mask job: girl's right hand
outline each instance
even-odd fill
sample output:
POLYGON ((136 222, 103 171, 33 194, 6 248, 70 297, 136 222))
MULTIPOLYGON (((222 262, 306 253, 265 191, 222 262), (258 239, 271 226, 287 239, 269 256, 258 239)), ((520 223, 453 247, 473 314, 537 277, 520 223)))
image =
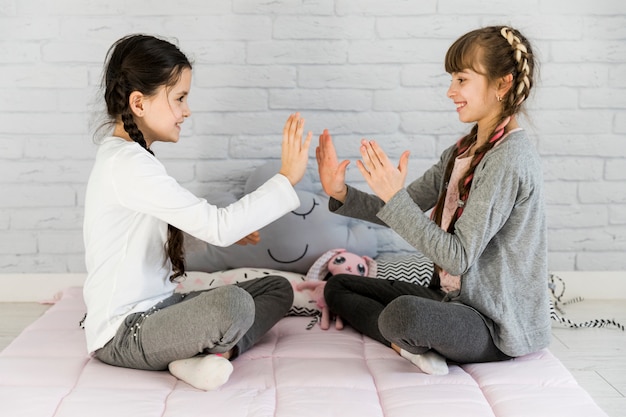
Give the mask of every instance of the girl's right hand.
POLYGON ((283 175, 294 185, 300 181, 306 171, 309 155, 309 149, 312 136, 312 132, 308 132, 307 136, 303 144, 302 141, 302 136, 305 120, 301 118, 299 112, 289 116, 283 130, 283 136, 281 158, 282 164, 279 173, 283 175))
POLYGON ((345 160, 339 163, 335 148, 332 142, 332 138, 326 128, 323 133, 319 138, 319 145, 316 149, 316 157, 318 165, 318 169, 321 183, 324 190, 329 196, 343 203, 347 193, 347 188, 345 180, 346 169, 350 162, 349 160, 345 160))

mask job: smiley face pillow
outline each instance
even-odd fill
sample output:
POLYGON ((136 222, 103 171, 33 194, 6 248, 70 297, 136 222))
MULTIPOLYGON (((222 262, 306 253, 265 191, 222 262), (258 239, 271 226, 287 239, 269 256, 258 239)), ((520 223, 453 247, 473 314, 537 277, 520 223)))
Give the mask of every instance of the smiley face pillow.
MULTIPOLYGON (((191 271, 213 272, 244 267, 263 268, 306 274, 317 259, 330 249, 340 247, 348 251, 373 258, 377 255, 377 245, 376 232, 364 222, 332 213, 328 209, 328 198, 322 191, 316 192, 311 173, 307 172, 306 176, 294 187, 301 202, 300 207, 259 230, 261 241, 255 245, 232 245, 228 247, 217 247, 198 240, 188 235, 185 236, 185 246, 186 270, 191 271)), ((251 175, 246 183, 244 193, 250 193, 280 170, 280 161, 271 161, 257 168, 251 175)), ((208 201, 219 206, 225 206, 236 200, 237 196, 221 194, 207 197, 208 201)))

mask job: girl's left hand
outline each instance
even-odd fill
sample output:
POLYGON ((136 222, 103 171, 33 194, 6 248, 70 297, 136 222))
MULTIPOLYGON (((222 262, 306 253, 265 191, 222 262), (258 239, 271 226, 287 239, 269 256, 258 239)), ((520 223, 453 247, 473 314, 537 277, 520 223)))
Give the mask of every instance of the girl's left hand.
POLYGON ((374 193, 386 203, 399 191, 403 188, 406 179, 409 154, 409 151, 403 152, 401 156, 397 167, 391 162, 383 150, 375 141, 362 139, 361 144, 360 151, 363 161, 357 161, 357 167, 374 193))

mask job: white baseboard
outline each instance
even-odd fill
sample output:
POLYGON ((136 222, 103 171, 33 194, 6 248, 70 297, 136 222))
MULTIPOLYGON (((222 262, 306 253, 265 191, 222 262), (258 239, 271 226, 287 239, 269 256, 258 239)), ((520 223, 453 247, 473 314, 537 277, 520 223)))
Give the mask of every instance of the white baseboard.
MULTIPOLYGON (((58 292, 70 286, 83 286, 85 274, 56 274, 0 274, 0 302, 41 302, 53 299, 58 292)), ((626 299, 626 271, 558 271, 553 273, 563 279, 566 285, 564 297, 567 299, 580 296, 586 299, 626 299)))
POLYGON ((626 299, 626 271, 550 271, 564 280, 565 286, 564 298, 569 299, 580 296, 586 299, 601 299, 605 300, 614 299, 626 299))

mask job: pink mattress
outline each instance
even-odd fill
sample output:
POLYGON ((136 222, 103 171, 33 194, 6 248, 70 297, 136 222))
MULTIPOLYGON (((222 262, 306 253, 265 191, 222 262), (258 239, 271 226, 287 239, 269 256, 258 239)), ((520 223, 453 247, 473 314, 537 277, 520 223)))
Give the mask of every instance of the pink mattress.
POLYGON ((307 331, 308 317, 287 317, 279 322, 257 346, 233 362, 235 370, 229 381, 217 391, 206 392, 195 389, 164 372, 139 371, 109 366, 87 356, 83 332, 78 325, 85 309, 80 288, 69 288, 44 315, 30 326, 0 354, 0 415, 8 417, 158 417, 218 416, 222 417, 267 416, 287 417, 366 416, 409 417, 422 416, 574 417, 606 416, 560 362, 547 350, 508 362, 450 367, 450 374, 443 376, 427 376, 389 349, 349 329, 321 331, 318 326, 307 331))

